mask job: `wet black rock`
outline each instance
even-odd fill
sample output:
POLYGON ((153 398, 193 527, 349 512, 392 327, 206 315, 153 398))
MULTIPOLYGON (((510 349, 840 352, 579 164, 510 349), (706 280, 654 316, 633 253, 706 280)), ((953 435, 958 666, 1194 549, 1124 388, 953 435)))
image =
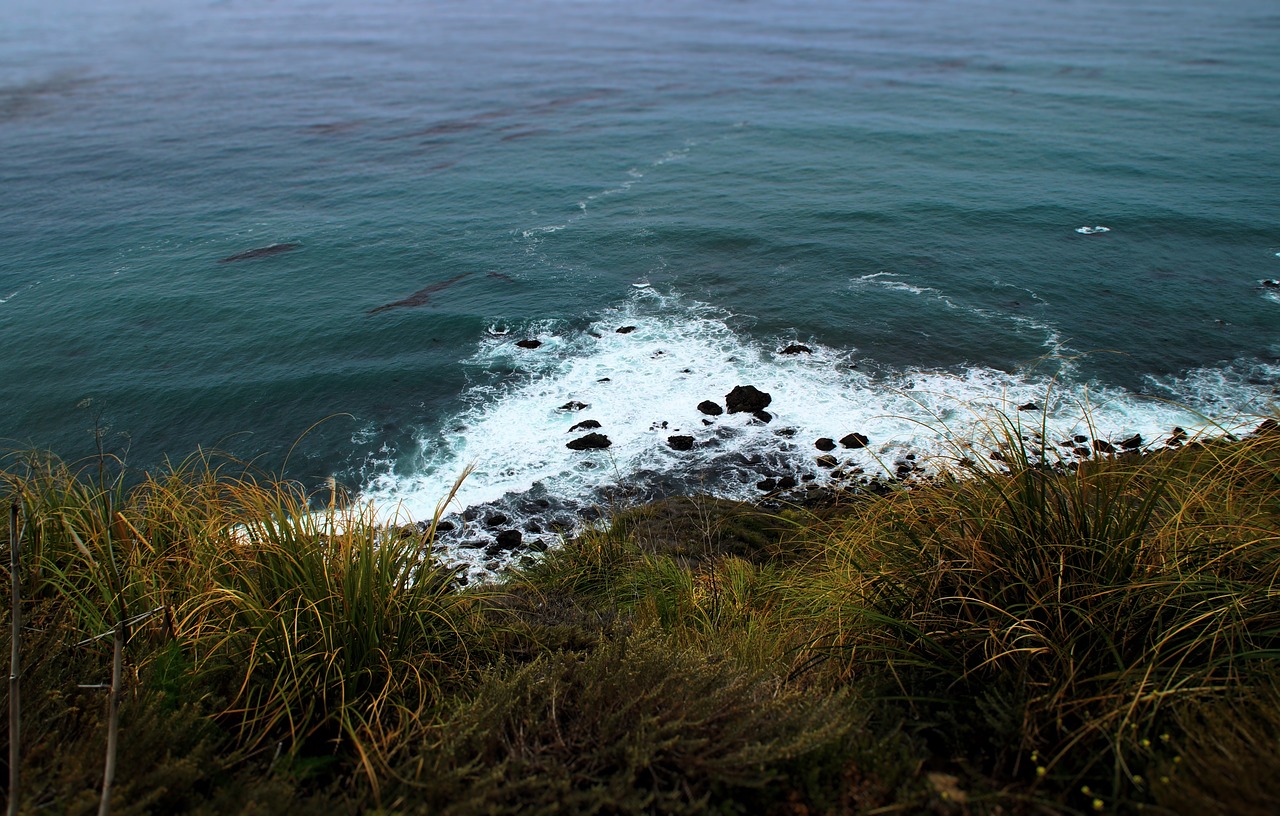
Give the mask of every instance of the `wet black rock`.
POLYGON ((778 480, 777 485, 778 489, 784 490, 793 488, 797 486, 797 480, 792 476, 788 475, 783 477, 778 480))
POLYGON ((763 410, 757 410, 752 413, 753 417, 761 422, 766 424, 772 421, 773 417, 774 416, 763 410))
POLYGON ((527 543, 527 547, 531 550, 537 552, 545 552, 547 549, 547 544, 540 538, 535 538, 528 542, 527 543))
POLYGON ((840 444, 844 447, 850 449, 858 449, 866 447, 869 441, 868 437, 860 433, 854 432, 840 439, 840 444))
POLYGON ((485 525, 492 528, 507 524, 509 519, 504 513, 494 513, 485 518, 485 525))
POLYGON ((694 446, 694 437, 686 435, 672 435, 667 438, 668 445, 673 449, 679 451, 690 451, 694 446))
POLYGON ((635 331, 637 327, 632 325, 617 328, 615 333, 622 334, 628 334, 635 331))
POLYGON ((496 536, 496 545, 501 549, 510 552, 520 547, 523 537, 521 532, 513 529, 507 529, 499 532, 496 536))
POLYGON ((445 520, 437 522, 436 529, 437 534, 450 532, 457 528, 455 526, 452 522, 445 520))
POLYGON ((830 438, 824 437, 816 440, 815 445, 816 448, 823 451, 830 451, 836 449, 836 444, 834 440, 830 438))
POLYGON ((1034 402, 1029 402, 1018 406, 1017 411, 1036 411, 1040 410, 1039 406, 1034 402))
POLYGON ((780 428, 774 431, 774 434, 780 437, 787 438, 792 438, 797 434, 797 430, 794 428, 787 427, 785 428, 780 428))
POLYGON ((576 400, 572 400, 560 406, 558 410, 565 411, 579 411, 591 407, 587 404, 576 400))
POLYGON ((575 424, 567 431, 571 433, 581 430, 593 430, 603 427, 598 421, 588 419, 575 424))
POLYGON ((1088 437, 1086 435, 1078 434, 1072 437, 1074 442, 1078 444, 1083 444, 1089 441, 1088 437))
POLYGON ((1178 446, 1185 442, 1188 436, 1185 430, 1181 427, 1175 426, 1172 430, 1171 435, 1165 444, 1172 447, 1178 446))
POLYGON ((1275 419, 1269 418, 1262 421, 1253 433, 1260 435, 1274 434, 1280 431, 1280 424, 1275 419))
POLYGON ((777 489, 778 483, 776 479, 772 478, 766 478, 757 483, 756 486, 759 490, 766 492, 771 492, 777 489))
POLYGON ((567 443, 566 447, 573 450, 579 450, 602 449, 610 447, 612 443, 606 435, 599 433, 591 433, 567 443))
POLYGON ((1073 448, 1073 453, 1080 458, 1089 458, 1092 454, 1091 449, 1081 446, 1073 448))
POLYGON ((1261 281, 1261 286, 1265 288, 1276 289, 1280 289, 1280 280, 1269 279, 1261 281))
POLYGON ((1115 447, 1110 443, 1104 440, 1098 439, 1094 439, 1092 445, 1093 449, 1099 453, 1110 454, 1115 452, 1115 447))
POLYGON ((836 457, 830 454, 824 454, 816 458, 816 462, 820 467, 829 468, 834 468, 838 463, 836 457))
POLYGON ((1131 437, 1122 440, 1119 444, 1122 449, 1129 450, 1137 450, 1143 443, 1143 439, 1140 434, 1136 434, 1131 437))
POLYGON ((723 414, 723 409, 715 402, 709 400, 705 400, 698 404, 697 409, 702 413, 707 415, 716 416, 723 414))
POLYGON ((804 353, 807 354, 812 354, 812 349, 811 348, 802 344, 790 344, 779 353, 786 355, 791 355, 804 353))
POLYGON ((515 345, 520 348, 527 349, 534 349, 538 348, 542 345, 541 341, 534 339, 525 339, 516 342, 515 345))
POLYGON ((725 403, 729 413, 750 412, 763 411, 772 401, 771 395, 749 385, 739 385, 726 395, 725 403))
POLYGON ((597 380, 597 382, 602 383, 611 382, 611 378, 607 377, 605 377, 597 380))

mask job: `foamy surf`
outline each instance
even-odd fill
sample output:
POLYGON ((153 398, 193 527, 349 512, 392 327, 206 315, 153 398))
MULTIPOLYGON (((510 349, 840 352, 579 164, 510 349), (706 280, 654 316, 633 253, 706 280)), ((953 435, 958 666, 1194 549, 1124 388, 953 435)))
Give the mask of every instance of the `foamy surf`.
POLYGON ((467 365, 480 374, 507 373, 498 381, 475 385, 464 395, 469 407, 419 437, 414 462, 381 472, 367 487, 364 497, 419 519, 429 519, 450 484, 467 466, 473 467, 448 511, 450 531, 441 538, 445 557, 478 578, 494 572, 525 551, 553 545, 592 514, 667 495, 696 492, 751 500, 781 489, 780 501, 801 500, 807 491, 849 480, 889 479, 936 471, 966 457, 988 456, 999 445, 1001 415, 1049 450, 1077 436, 1116 444, 1140 434, 1143 446, 1158 445, 1179 426, 1191 435, 1227 432, 1210 418, 1266 411, 1278 371, 1207 370, 1151 383, 1167 400, 1052 377, 1035 371, 1007 372, 978 366, 956 371, 916 369, 868 373, 855 366, 856 350, 831 348, 807 338, 777 337, 771 343, 735 331, 732 314, 646 287, 583 329, 569 330, 547 323, 484 337, 467 365), (772 397, 764 413, 706 414, 698 407, 707 400, 725 409, 727 394, 738 385, 750 385, 772 397), (591 432, 607 436, 608 448, 573 451, 566 444, 591 432), (849 439, 852 433, 866 437, 866 446, 819 450, 816 441, 849 439), (520 338, 540 340, 536 349, 516 346, 520 338), (1212 406, 1201 397, 1215 394, 1212 406))

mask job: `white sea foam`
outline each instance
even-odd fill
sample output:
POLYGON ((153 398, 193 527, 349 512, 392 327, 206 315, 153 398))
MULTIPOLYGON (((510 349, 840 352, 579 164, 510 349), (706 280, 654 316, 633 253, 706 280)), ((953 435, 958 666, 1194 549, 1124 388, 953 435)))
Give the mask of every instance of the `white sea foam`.
MULTIPOLYGON (((999 414, 1055 441, 1079 434, 1116 440, 1139 432, 1149 444, 1167 437, 1174 426, 1213 433, 1212 418, 1265 410, 1277 370, 1232 373, 1207 370, 1153 383, 1168 399, 1141 397, 1124 391, 978 367, 955 371, 913 369, 873 377, 851 367, 853 349, 835 349, 801 338, 813 352, 787 355, 780 351, 796 338, 762 342, 735 333, 725 312, 650 289, 632 291, 631 298, 581 331, 563 331, 548 323, 512 335, 537 336, 544 344, 533 350, 519 349, 509 337, 484 336, 468 365, 484 371, 514 370, 506 383, 477 385, 465 395, 470 406, 419 439, 419 460, 409 473, 385 469, 364 492, 382 506, 397 506, 417 519, 429 517, 453 480, 469 465, 475 468, 462 485, 453 511, 495 503, 517 525, 530 519, 529 497, 546 497, 567 508, 614 505, 677 490, 701 490, 740 499, 761 495, 755 483, 768 476, 812 474, 816 484, 828 479, 831 471, 815 466, 815 439, 859 432, 871 440, 864 450, 834 450, 844 468, 889 475, 907 454, 935 466, 975 451, 981 456, 997 443, 999 414), (743 383, 772 394, 767 425, 744 413, 707 418, 696 406, 705 399, 724 405, 726 393, 743 383), (586 433, 569 428, 590 418, 613 443, 607 450, 573 451, 565 443, 586 433), (694 450, 677 452, 667 442, 675 434, 695 437, 694 450)), ((493 558, 452 543, 449 556, 480 573, 493 558)), ((475 526, 467 534, 484 538, 486 532, 475 526)))

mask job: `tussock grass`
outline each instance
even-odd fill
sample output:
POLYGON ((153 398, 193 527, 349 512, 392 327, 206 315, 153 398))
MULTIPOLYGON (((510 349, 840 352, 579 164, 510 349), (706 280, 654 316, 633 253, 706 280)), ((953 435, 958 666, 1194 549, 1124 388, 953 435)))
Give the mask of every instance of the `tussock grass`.
POLYGON ((129 621, 117 810, 140 813, 235 809, 481 813, 526 812, 1015 813, 1275 811, 1276 730, 1280 727, 1280 435, 1273 421, 1240 438, 1190 440, 1178 448, 1059 461, 1044 438, 998 417, 1000 460, 959 457, 935 479, 821 507, 775 511, 689 496, 618 513, 608 529, 589 530, 495 586, 461 588, 433 556, 430 533, 388 524, 333 486, 316 494, 233 461, 200 454, 151 474, 131 474, 105 456, 77 466, 29 453, 11 458, 0 479, 25 510, 23 597, 31 632, 24 690, 32 731, 24 808, 92 809, 105 725, 101 683, 110 669, 110 631, 118 619, 129 621))

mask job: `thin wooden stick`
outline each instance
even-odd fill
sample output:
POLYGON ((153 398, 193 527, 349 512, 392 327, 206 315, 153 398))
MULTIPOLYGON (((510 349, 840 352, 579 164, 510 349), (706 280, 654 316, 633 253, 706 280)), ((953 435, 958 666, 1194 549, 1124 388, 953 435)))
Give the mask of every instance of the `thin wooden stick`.
POLYGON ((113 668, 109 707, 107 750, 105 763, 102 793, 98 812, 99 816, 109 816, 110 808, 110 798, 115 776, 118 744, 119 708, 123 669, 123 652, 125 636, 125 623, 122 619, 117 622, 114 641, 113 668))
POLYGON ((9 532, 10 530, 11 614, 11 655, 9 685, 9 783, 8 816, 17 816, 20 794, 20 738, 21 730, 20 677, 21 673, 20 654, 21 621, 19 555, 20 538, 18 532, 19 507, 16 500, 11 503, 9 532))

